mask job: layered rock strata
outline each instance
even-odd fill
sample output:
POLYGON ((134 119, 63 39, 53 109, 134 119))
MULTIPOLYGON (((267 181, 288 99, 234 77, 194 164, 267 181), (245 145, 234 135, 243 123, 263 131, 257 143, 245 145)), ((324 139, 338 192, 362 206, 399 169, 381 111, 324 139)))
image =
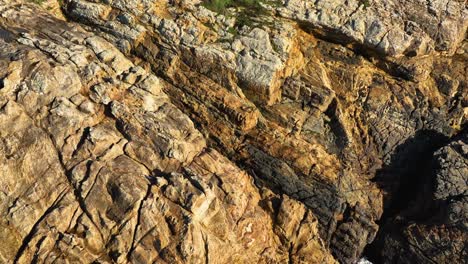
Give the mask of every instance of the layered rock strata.
POLYGON ((92 0, 68 0, 60 3, 67 22, 58 19, 36 5, 0 0, 0 80, 2 172, 1 179, 2 237, 11 242, 0 253, 4 262, 65 261, 97 262, 240 263, 355 263, 364 252, 374 260, 386 262, 447 262, 455 257, 463 264, 466 235, 465 189, 466 141, 463 136, 468 104, 465 37, 468 14, 464 2, 452 1, 264 1, 257 16, 245 19, 245 7, 230 8, 222 14, 208 10, 201 1, 92 0), (442 211, 436 222, 426 216, 432 209, 442 211), (456 241, 442 251, 435 250, 452 240, 456 241))

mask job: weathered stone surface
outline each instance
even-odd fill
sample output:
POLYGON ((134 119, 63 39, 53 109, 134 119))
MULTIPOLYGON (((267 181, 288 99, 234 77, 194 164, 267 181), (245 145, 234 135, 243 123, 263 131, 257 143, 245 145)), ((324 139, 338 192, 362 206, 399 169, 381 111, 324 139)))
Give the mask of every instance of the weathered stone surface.
POLYGON ((434 155, 439 167, 436 174, 436 188, 434 193, 434 197, 439 200, 446 200, 452 197, 467 196, 468 194, 468 187, 466 183, 468 182, 468 135, 464 135, 462 138, 437 151, 434 155))
POLYGON ((58 20, 39 6, 17 0, 0 0, 0 233, 0 238, 9 243, 0 250, 1 262, 166 263, 356 263, 364 253, 377 262, 398 263, 464 261, 466 234, 466 131, 468 98, 466 65, 468 46, 464 38, 468 22, 465 4, 459 1, 331 1, 266 1, 246 18, 245 6, 229 9, 221 14, 206 9, 199 0, 154 1, 144 0, 81 0, 47 1, 46 7, 60 5, 69 22, 58 20), (426 217, 431 210, 438 212, 435 220, 426 217))
POLYGON ((466 130, 451 142, 433 153, 431 162, 433 169, 425 176, 430 188, 420 189, 420 198, 411 202, 416 208, 411 206, 403 210, 395 217, 387 220, 377 240, 382 248, 381 255, 377 256, 376 260, 385 263, 399 262, 404 263, 423 263, 427 262, 434 263, 445 263, 449 261, 457 263, 465 263, 467 258, 466 247, 466 235, 468 224, 468 213, 466 191, 467 159, 467 151, 468 135, 466 130))
MULTIPOLYGON (((0 59, 2 84, 0 91, 0 236, 5 243, 0 250, 0 261, 7 263, 55 262, 146 263, 156 262, 177 263, 240 263, 251 262, 278 263, 293 259, 299 263, 312 260, 323 263, 336 263, 319 234, 317 220, 312 211, 296 200, 261 189, 253 184, 253 178, 218 152, 208 147, 205 139, 189 118, 174 105, 163 91, 163 81, 127 58, 106 40, 80 28, 55 19, 34 5, 4 6, 0 25, 9 38, 0 38, 1 55, 0 59), (284 216, 278 211, 295 213, 284 216)), ((250 121, 239 121, 249 127, 250 121)))
POLYGON ((464 37, 468 24, 468 12, 463 1, 436 0, 426 1, 415 0, 405 1, 394 0, 390 1, 370 0, 337 1, 329 0, 321 0, 313 2, 300 0, 283 0, 284 6, 279 8, 280 15, 297 20, 330 35, 334 32, 338 33, 338 40, 345 41, 349 40, 391 56, 411 55, 424 55, 435 51, 453 54, 464 37))

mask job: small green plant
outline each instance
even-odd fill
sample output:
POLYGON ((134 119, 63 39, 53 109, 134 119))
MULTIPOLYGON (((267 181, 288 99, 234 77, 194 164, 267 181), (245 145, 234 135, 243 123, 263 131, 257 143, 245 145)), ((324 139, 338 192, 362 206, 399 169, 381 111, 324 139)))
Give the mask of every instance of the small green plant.
POLYGON ((364 10, 366 10, 369 6, 370 8, 370 0, 359 0, 359 6, 362 6, 360 5, 364 6, 364 10))
MULTIPOLYGON (((234 38, 239 34, 239 30, 245 26, 252 28, 253 27, 270 23, 268 19, 261 19, 262 16, 269 16, 269 11, 266 6, 276 7, 281 5, 280 0, 204 0, 202 4, 203 6, 212 11, 223 15, 227 17, 235 17, 235 22, 234 26, 227 29, 227 32, 231 34, 234 38)), ((225 39, 222 41, 230 41, 225 39)))
POLYGON ((231 1, 232 0, 206 0, 208 1, 204 1, 202 5, 208 9, 215 12, 219 13, 223 13, 227 6, 231 1))
POLYGON ((223 14, 226 14, 226 10, 229 8, 237 8, 255 11, 259 11, 259 10, 263 11, 264 8, 259 4, 263 1, 259 0, 206 0, 201 4, 204 6, 208 9, 215 12, 223 14))
MULTIPOLYGON (((235 16, 236 20, 235 28, 240 28, 244 26, 248 26, 250 27, 254 25, 257 17, 264 15, 268 15, 268 10, 263 5, 276 6, 280 5, 280 2, 277 0, 205 0, 202 4, 203 6, 212 11, 218 13, 228 16, 235 16), (229 7, 237 10, 228 15, 228 11, 229 7)), ((232 32, 229 33, 233 34, 232 32)))
POLYGON ((235 37, 239 34, 238 30, 234 27, 229 27, 227 31, 229 33, 233 35, 233 37, 235 37))

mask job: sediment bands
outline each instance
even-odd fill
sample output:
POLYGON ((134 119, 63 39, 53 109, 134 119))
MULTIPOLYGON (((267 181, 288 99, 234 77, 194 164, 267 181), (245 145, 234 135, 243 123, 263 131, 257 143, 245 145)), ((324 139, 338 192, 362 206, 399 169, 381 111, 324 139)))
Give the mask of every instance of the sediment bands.
POLYGON ((0 263, 355 263, 364 257, 375 263, 467 263, 468 131, 465 124, 468 111, 467 40, 468 12, 465 1, 443 0, 343 0, 202 1, 196 0, 0 0, 0 240, 0 263))

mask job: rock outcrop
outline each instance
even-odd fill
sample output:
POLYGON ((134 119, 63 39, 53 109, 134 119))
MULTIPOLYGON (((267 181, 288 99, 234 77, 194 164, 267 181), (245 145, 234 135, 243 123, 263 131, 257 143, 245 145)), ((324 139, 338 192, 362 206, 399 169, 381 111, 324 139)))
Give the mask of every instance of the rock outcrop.
POLYGON ((465 1, 433 0, 429 1, 411 0, 404 1, 398 0, 385 1, 381 0, 358 0, 344 1, 322 0, 313 2, 298 0, 282 0, 283 6, 279 7, 278 11, 281 16, 294 19, 315 30, 320 31, 327 35, 335 34, 335 38, 344 42, 351 42, 390 56, 398 57, 404 55, 412 57, 434 53, 440 53, 453 54, 464 39, 468 24, 467 18, 468 14, 465 1))
POLYGON ((468 161, 468 134, 466 130, 454 138, 451 142, 434 152, 428 160, 429 169, 425 170, 417 197, 413 201, 394 216, 388 218, 382 227, 377 238, 375 247, 381 248, 380 255, 374 256, 377 263, 445 263, 449 261, 453 263, 463 263, 467 260, 466 243, 466 235, 468 223, 467 193, 468 161))
POLYGON ((468 101, 466 64, 468 48, 465 37, 468 24, 468 12, 463 1, 436 0, 426 1, 331 1, 264 1, 252 7, 244 0, 220 13, 210 10, 205 2, 194 0, 81 0, 47 1, 46 8, 19 0, 0 0, 0 236, 7 245, 0 248, 0 260, 7 263, 63 262, 108 263, 355 263, 364 253, 373 260, 385 263, 465 262, 466 228, 466 123, 468 101))
POLYGON ((155 261, 200 263, 265 262, 283 262, 289 259, 299 263, 308 260, 329 263, 335 263, 318 234, 316 217, 303 204, 288 197, 257 188, 250 176, 218 152, 206 146, 206 141, 189 118, 173 105, 163 91, 160 79, 124 56, 107 41, 74 25, 59 21, 34 6, 28 5, 2 6, 1 71, 2 78, 0 119, 1 127, 1 236, 5 244, 0 250, 0 257, 4 263, 57 262, 120 262, 146 263, 155 261))

